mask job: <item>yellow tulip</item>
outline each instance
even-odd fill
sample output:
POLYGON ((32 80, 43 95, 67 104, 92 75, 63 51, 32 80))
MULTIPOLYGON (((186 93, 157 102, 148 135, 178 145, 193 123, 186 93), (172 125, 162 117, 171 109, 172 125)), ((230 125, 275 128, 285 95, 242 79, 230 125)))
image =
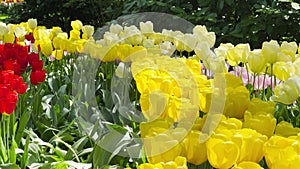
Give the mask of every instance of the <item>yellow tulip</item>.
POLYGON ((280 47, 277 41, 273 40, 269 41, 271 42, 263 42, 262 47, 262 54, 266 62, 266 63, 273 64, 278 61, 278 55, 280 51, 280 47))
POLYGON ((185 157, 179 156, 175 158, 174 162, 177 164, 177 168, 180 169, 188 169, 187 166, 187 159, 185 157))
POLYGON ((239 149, 237 145, 234 142, 230 141, 226 141, 219 138, 214 138, 214 136, 213 136, 209 138, 206 144, 207 148, 207 155, 209 163, 215 168, 226 169, 230 168, 231 167, 237 162, 239 155, 239 149))
POLYGON ((192 130, 186 137, 183 141, 184 152, 183 156, 186 156, 188 162, 193 163, 191 164, 199 165, 206 161, 207 159, 207 151, 205 142, 202 140, 201 139, 201 138, 204 134, 199 131, 192 130))
POLYGON ((274 115, 275 107, 275 103, 272 101, 264 101, 258 98, 252 98, 249 105, 247 110, 253 114, 256 114, 257 112, 261 112, 262 110, 268 114, 274 115))
POLYGON ((268 138, 266 136, 259 133, 254 130, 250 129, 242 128, 244 129, 236 130, 234 133, 231 139, 233 142, 237 144, 240 150, 239 158, 237 162, 238 163, 244 161, 250 161, 255 162, 257 163, 261 161, 263 157, 263 147, 268 138))
POLYGON ((261 50, 257 49, 256 49, 252 51, 250 51, 247 61, 248 61, 249 70, 250 69, 253 73, 257 73, 258 74, 264 71, 265 65, 265 60, 263 56, 262 55, 261 50))
POLYGON ((248 161, 244 161, 240 163, 232 168, 230 169, 262 169, 262 167, 258 164, 254 162, 248 161))
POLYGON ((227 56, 228 63, 232 66, 236 66, 240 63, 245 63, 250 51, 250 45, 248 44, 239 44, 232 48, 228 49, 226 54, 227 56))
POLYGON ((257 112, 254 114, 248 111, 246 111, 244 115, 244 121, 243 126, 244 128, 248 128, 256 130, 256 131, 269 137, 271 137, 273 134, 275 130, 276 124, 276 119, 273 115, 263 112, 257 112))
POLYGON ((294 139, 282 137, 280 136, 272 136, 266 143, 264 147, 264 152, 266 161, 269 168, 273 168, 277 169, 281 168, 290 169, 294 169, 299 168, 300 164, 300 152, 298 147, 297 149, 297 145, 299 148, 299 141, 294 139))
POLYGON ((70 31, 70 40, 79 40, 80 38, 80 31, 75 29, 74 29, 70 31))
POLYGON ((4 43, 14 43, 15 39, 15 35, 12 33, 7 33, 9 34, 5 34, 4 37, 4 43))
POLYGON ((226 87, 226 99, 224 111, 224 114, 231 117, 239 118, 239 119, 243 118, 244 114, 244 113, 247 109, 250 102, 250 96, 249 92, 246 87, 242 86, 240 86, 236 88, 226 87))
POLYGON ((234 48, 234 45, 230 43, 221 43, 220 46, 214 49, 215 54, 219 57, 224 58, 222 59, 227 59, 227 54, 226 54, 228 49, 234 48))
POLYGON ((159 118, 153 121, 145 122, 140 123, 139 128, 140 126, 141 138, 145 138, 149 133, 150 135, 150 129, 156 127, 161 128, 166 130, 170 128, 172 124, 172 121, 169 119, 159 119, 159 118))
POLYGON ((202 25, 196 25, 193 29, 193 33, 196 38, 197 40, 198 38, 198 42, 202 42, 205 41, 209 43, 209 47, 212 48, 214 45, 216 40, 216 36, 214 32, 208 32, 206 26, 202 25))
POLYGON ((274 94, 270 99, 273 101, 279 102, 287 105, 291 104, 296 100, 298 99, 300 92, 300 77, 296 76, 290 78, 283 83, 275 87, 274 94))
POLYGON ((280 49, 282 53, 290 57, 291 58, 290 60, 292 63, 295 59, 296 54, 297 50, 298 47, 296 42, 289 42, 283 41, 285 42, 282 42, 280 49))
POLYGON ((111 24, 109 32, 110 30, 111 33, 118 34, 122 31, 123 31, 123 27, 118 24, 111 24))
POLYGON ((25 27, 21 26, 16 26, 14 30, 15 35, 17 38, 24 37, 26 34, 27 33, 25 27))
POLYGON ((242 121, 238 119, 234 118, 226 118, 223 114, 220 122, 216 130, 220 130, 218 129, 225 130, 223 129, 234 130, 241 129, 242 127, 242 121))
POLYGON ((75 41, 67 40, 68 42, 66 44, 66 50, 70 53, 74 53, 76 50, 76 46, 74 42, 75 41))
POLYGON ((53 49, 51 41, 42 41, 40 44, 41 51, 43 55, 48 57, 49 56, 52 54, 53 49))
POLYGON ((147 36, 152 35, 150 34, 154 33, 153 28, 153 23, 150 21, 146 21, 148 22, 141 22, 139 23, 140 27, 141 33, 146 35, 147 36))
POLYGON ((82 30, 83 34, 87 36, 87 38, 93 37, 92 36, 94 33, 94 26, 88 25, 84 25, 82 28, 82 30))
POLYGON ((63 51, 58 49, 59 50, 54 50, 52 53, 52 54, 55 58, 57 60, 61 60, 63 57, 63 51))
POLYGON ((274 74, 278 80, 284 81, 291 77, 294 74, 295 70, 292 63, 290 62, 276 62, 274 65, 273 70, 274 74))
POLYGON ((178 141, 170 136, 164 133, 162 133, 152 137, 147 137, 143 139, 143 141, 145 148, 146 153, 149 163, 167 162, 172 161, 178 156, 181 154, 182 148, 178 141))
POLYGON ((6 24, 2 22, 0 22, 0 35, 2 36, 6 35, 9 31, 9 30, 6 24))
POLYGON ((144 163, 140 165, 139 164, 138 169, 155 169, 155 165, 153 164, 148 163, 144 163))
POLYGON ((81 30, 83 25, 81 21, 79 20, 74 20, 76 21, 71 21, 71 25, 72 29, 79 31, 81 30))
POLYGON ((32 30, 34 30, 37 26, 37 19, 36 19, 30 18, 32 19, 28 19, 27 24, 28 22, 28 27, 32 30))
POLYGON ((62 35, 66 37, 67 39, 68 37, 69 36, 65 33, 63 33, 62 29, 59 27, 52 27, 49 37, 52 41, 57 35, 61 35, 62 37, 62 35))
POLYGON ((275 130, 275 134, 280 136, 287 137, 292 136, 296 136, 299 132, 300 134, 300 128, 296 127, 295 126, 294 128, 292 124, 285 121, 282 121, 278 124, 277 125, 275 130))

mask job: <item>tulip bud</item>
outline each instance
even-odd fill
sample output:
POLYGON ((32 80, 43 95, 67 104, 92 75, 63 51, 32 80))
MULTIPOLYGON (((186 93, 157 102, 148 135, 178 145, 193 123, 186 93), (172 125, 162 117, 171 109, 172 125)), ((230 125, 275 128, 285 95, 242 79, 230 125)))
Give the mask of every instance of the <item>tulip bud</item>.
POLYGON ((28 27, 32 30, 34 30, 37 26, 37 19, 36 19, 30 18, 32 19, 28 19, 27 24, 28 22, 28 27))
POLYGON ((81 30, 83 25, 81 21, 79 20, 74 20, 76 21, 72 21, 71 24, 72 29, 79 31, 81 30))
POLYGON ((254 50, 249 53, 248 60, 248 64, 250 69, 253 73, 257 73, 258 74, 262 72, 265 67, 265 60, 263 56, 262 55, 261 50, 256 49, 254 50))
POLYGON ((92 36, 94 33, 94 26, 89 25, 85 25, 85 27, 84 25, 82 29, 83 33, 84 34, 88 37, 88 38, 92 36))
POLYGON ((278 55, 280 51, 280 47, 277 41, 273 40, 269 41, 271 42, 263 42, 262 49, 262 54, 266 62, 266 63, 273 64, 278 61, 278 55))

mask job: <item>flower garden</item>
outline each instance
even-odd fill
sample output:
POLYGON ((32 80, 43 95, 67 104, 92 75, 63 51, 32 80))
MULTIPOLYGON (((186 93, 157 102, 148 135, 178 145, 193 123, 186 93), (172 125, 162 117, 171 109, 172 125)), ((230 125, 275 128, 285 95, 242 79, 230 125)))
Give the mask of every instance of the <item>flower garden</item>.
POLYGON ((195 25, 189 34, 176 30, 163 29, 159 32, 155 31, 156 25, 150 21, 140 22, 136 25, 128 25, 110 24, 100 40, 95 38, 96 30, 93 25, 86 25, 79 20, 75 20, 70 23, 72 30, 68 32, 57 26, 50 28, 38 24, 38 20, 31 19, 18 24, 0 23, 0 168, 20 168, 24 169, 47 168, 136 168, 140 169, 187 168, 255 169, 264 168, 280 169, 285 168, 296 169, 300 167, 300 49, 299 42, 270 40, 262 43, 260 49, 251 47, 248 43, 233 44, 229 42, 215 46, 216 36, 214 32, 209 32, 205 25, 195 25))

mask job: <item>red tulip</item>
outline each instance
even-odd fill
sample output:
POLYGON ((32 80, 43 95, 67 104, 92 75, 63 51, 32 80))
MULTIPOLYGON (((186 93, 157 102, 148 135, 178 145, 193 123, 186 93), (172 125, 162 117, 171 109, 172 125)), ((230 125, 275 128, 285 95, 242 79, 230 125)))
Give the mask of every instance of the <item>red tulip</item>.
POLYGON ((43 61, 41 60, 35 60, 37 61, 32 61, 31 63, 32 71, 37 71, 42 69, 43 67, 43 61))
POLYGON ((46 75, 46 71, 44 70, 37 70, 39 71, 35 71, 31 72, 30 76, 30 80, 33 85, 37 85, 45 80, 46 75))
POLYGON ((10 70, 14 71, 15 74, 19 75, 20 73, 20 66, 17 62, 16 60, 8 60, 4 61, 4 69, 6 70, 10 70))

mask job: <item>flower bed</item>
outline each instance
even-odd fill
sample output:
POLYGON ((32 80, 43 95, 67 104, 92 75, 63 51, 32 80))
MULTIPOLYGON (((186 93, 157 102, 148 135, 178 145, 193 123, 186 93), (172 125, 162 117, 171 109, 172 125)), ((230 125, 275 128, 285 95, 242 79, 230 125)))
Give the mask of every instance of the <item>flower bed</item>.
POLYGON ((160 32, 154 32, 152 22, 141 22, 140 27, 112 24, 101 40, 93 40, 94 26, 84 25, 78 20, 71 22, 72 29, 68 34, 56 26, 50 29, 37 25, 37 20, 31 19, 26 22, 18 24, 1 24, 0 29, 2 44, 0 48, 0 102, 1 120, 0 161, 3 166, 7 163, 11 166, 47 167, 46 162, 53 166, 89 167, 92 162, 93 168, 116 164, 122 167, 135 168, 261 168, 299 168, 299 145, 300 119, 299 114, 300 70, 299 47, 296 42, 278 42, 274 40, 262 43, 262 49, 253 49, 247 44, 236 44, 226 43, 214 48, 215 34, 207 31, 205 26, 195 26, 190 34, 165 29, 160 32), (37 155, 32 147, 36 143, 40 148, 36 151, 48 152, 42 157, 37 155))

